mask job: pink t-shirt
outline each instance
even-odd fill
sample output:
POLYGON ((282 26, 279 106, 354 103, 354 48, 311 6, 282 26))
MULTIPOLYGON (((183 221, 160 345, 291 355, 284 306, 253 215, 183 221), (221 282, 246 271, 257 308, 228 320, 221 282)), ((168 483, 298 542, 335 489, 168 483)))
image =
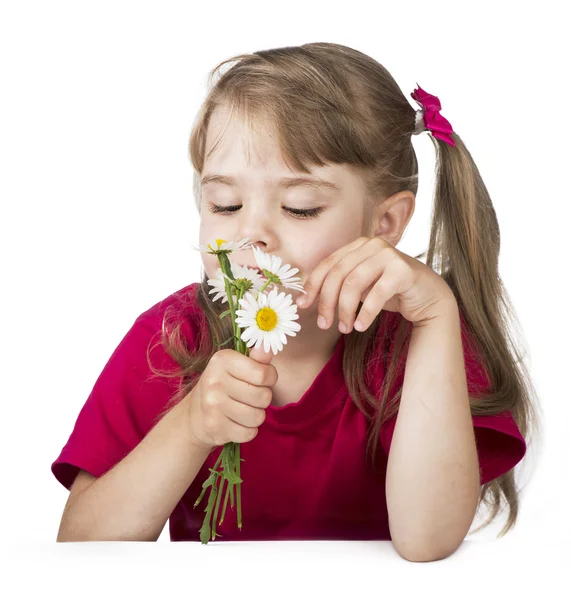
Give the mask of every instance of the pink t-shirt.
MULTIPOLYGON (((243 528, 238 531, 235 510, 228 504, 223 524, 217 525, 218 541, 245 540, 362 539, 390 540, 385 492, 385 473, 396 416, 381 429, 377 472, 366 459, 367 421, 347 393, 342 366, 345 338, 342 334, 331 358, 299 401, 282 407, 268 406, 266 418, 254 440, 241 445, 242 508, 243 528)), ((196 300, 199 283, 193 283, 156 304, 139 316, 109 358, 79 414, 68 441, 51 467, 53 475, 69 490, 80 468, 99 478, 130 453, 150 430, 156 417, 176 390, 179 380, 153 377, 146 360, 146 350, 150 340, 158 346, 151 352, 152 365, 173 371, 179 365, 163 351, 160 341, 162 317, 167 306, 175 302, 184 316, 183 332, 190 348, 194 348, 200 331, 201 312, 196 300)), ((482 485, 512 469, 525 456, 526 444, 509 411, 497 416, 473 416, 482 485)), ((169 520, 171 541, 198 541, 209 489, 197 509, 192 507, 223 448, 218 446, 211 453, 193 482, 174 509, 169 520)), ((486 388, 487 380, 481 365, 476 359, 462 318, 462 333, 468 388, 471 394, 486 388)), ((383 379, 383 360, 373 360, 369 365, 374 391, 383 379)), ((401 314, 384 312, 383 325, 389 333, 401 314)), ((404 372, 402 368, 390 393, 403 384, 404 372)), ((387 343, 392 349, 391 336, 387 335, 387 343)))

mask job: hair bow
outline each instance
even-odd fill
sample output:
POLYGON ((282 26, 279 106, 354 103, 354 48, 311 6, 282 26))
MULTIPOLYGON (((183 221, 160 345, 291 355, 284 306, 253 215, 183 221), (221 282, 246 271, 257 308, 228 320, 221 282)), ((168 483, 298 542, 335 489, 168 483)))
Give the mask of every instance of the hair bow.
POLYGON ((453 132, 450 122, 443 117, 440 113, 441 105, 439 98, 424 91, 417 83, 417 87, 410 96, 424 109, 423 117, 426 128, 432 132, 433 136, 447 143, 452 146, 456 144, 450 136, 453 132))

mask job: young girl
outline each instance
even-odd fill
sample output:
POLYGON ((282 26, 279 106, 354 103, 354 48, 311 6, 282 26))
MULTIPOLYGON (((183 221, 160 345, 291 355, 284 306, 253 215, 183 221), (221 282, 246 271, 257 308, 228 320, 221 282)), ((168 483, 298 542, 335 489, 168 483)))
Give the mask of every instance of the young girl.
MULTIPOLYGON (((70 492, 57 540, 156 540, 168 519, 171 541, 198 541, 206 500, 193 507, 226 440, 241 442, 242 530, 229 508, 216 540, 392 539, 399 553, 410 560, 432 560, 451 554, 465 537, 481 502, 491 506, 495 518, 503 495, 510 507, 504 534, 517 522, 518 498, 513 469, 525 455, 531 429, 538 426, 531 387, 522 361, 511 353, 512 342, 502 306, 510 307, 498 275, 499 229, 491 199, 468 150, 440 112, 439 99, 419 88, 410 94, 420 107, 416 111, 385 68, 367 55, 340 44, 316 43, 239 55, 220 63, 210 75, 219 75, 200 111, 190 138, 190 154, 195 173, 195 199, 200 218, 200 242, 249 239, 254 246, 300 269, 309 306, 298 310, 300 330, 276 355, 252 348, 248 356, 212 343, 232 337, 230 318, 218 319, 228 304, 213 300, 209 283, 219 267, 217 256, 203 253, 204 277, 160 301, 139 316, 111 356, 82 409, 67 444, 52 465, 53 474, 70 492), (411 135, 429 131, 437 154, 435 205, 426 264, 395 249, 413 215, 419 172, 411 135), (361 331, 354 325, 358 316, 365 322, 361 331), (317 325, 318 313, 327 324, 317 325)), ((232 263, 256 267, 252 246, 229 255, 232 263)))

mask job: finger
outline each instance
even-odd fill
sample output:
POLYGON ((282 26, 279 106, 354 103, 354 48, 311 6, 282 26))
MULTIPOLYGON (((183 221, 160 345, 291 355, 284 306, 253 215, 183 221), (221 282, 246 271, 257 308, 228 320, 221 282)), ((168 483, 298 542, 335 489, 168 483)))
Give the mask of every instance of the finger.
POLYGON ((225 416, 231 420, 245 427, 260 427, 265 420, 266 416, 265 410, 261 408, 255 408, 232 398, 226 407, 225 416))
MULTIPOLYGON (((360 287, 361 275, 357 272, 363 262, 373 257, 375 250, 367 245, 356 250, 338 262, 327 274, 323 283, 319 297, 318 308, 319 317, 323 317, 326 321, 323 328, 326 329, 334 322, 336 308, 338 307, 342 288, 346 288, 353 287, 359 299, 365 287, 360 287)), ((353 310, 353 315, 358 305, 358 301, 353 310)))
POLYGON ((352 272, 346 277, 342 285, 339 297, 338 305, 339 321, 339 330, 343 333, 350 333, 354 325, 355 318, 360 302, 364 302, 376 284, 383 274, 385 266, 381 256, 376 252, 364 260, 354 268, 352 272))
POLYGON ((364 237, 360 237, 349 244, 340 248, 331 254, 320 263, 312 272, 310 276, 304 285, 305 294, 299 296, 296 300, 296 304, 304 308, 309 308, 319 293, 325 277, 330 269, 345 256, 350 253, 359 248, 367 242, 369 238, 364 237))
POLYGON ((277 372, 274 366, 258 362, 263 360, 267 361, 274 357, 271 352, 265 353, 262 347, 257 349, 250 348, 250 352, 254 351, 259 354, 255 354, 256 359, 250 356, 246 356, 232 349, 231 360, 228 361, 226 368, 227 373, 239 380, 247 382, 253 386, 263 386, 270 387, 276 384, 277 378, 277 372))
POLYGON ((250 407, 265 409, 270 405, 272 398, 271 390, 266 386, 257 386, 238 378, 233 377, 228 384, 228 389, 233 399, 238 402, 250 407))
POLYGON ((392 277, 385 271, 381 277, 374 285, 364 301, 360 311, 356 318, 355 327, 356 331, 364 331, 369 327, 376 317, 381 311, 389 299, 393 297, 397 291, 399 283, 395 277, 392 277))
POLYGON ((237 443, 245 443, 253 440, 257 436, 258 432, 258 428, 245 427, 228 418, 228 424, 226 433, 229 439, 237 443))

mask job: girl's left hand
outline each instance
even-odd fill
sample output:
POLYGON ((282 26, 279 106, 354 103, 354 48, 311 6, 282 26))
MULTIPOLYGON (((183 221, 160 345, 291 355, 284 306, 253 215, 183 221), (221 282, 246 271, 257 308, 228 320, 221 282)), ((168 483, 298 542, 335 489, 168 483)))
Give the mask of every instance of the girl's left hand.
POLYGON ((304 285, 306 296, 299 295, 296 304, 303 298, 306 302, 301 308, 309 308, 316 296, 320 295, 318 313, 326 319, 325 330, 333 323, 335 307, 339 304, 339 325, 346 324, 347 330, 341 333, 348 333, 353 329, 354 318, 359 302, 364 302, 357 318, 364 325, 355 329, 365 331, 381 310, 401 313, 403 317, 418 327, 435 318, 446 314, 451 305, 458 307, 453 292, 440 275, 420 261, 400 251, 380 237, 360 237, 351 243, 338 249, 319 264, 304 285))

